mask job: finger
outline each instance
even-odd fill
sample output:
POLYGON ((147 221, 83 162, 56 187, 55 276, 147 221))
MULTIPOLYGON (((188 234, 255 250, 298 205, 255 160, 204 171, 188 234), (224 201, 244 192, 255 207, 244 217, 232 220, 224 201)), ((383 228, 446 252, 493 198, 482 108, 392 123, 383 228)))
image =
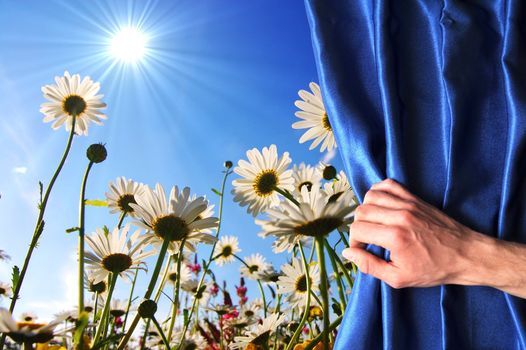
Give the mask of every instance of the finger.
POLYGON ((367 251, 363 249, 357 248, 347 248, 341 253, 345 258, 351 261, 356 264, 361 271, 366 274, 372 275, 374 277, 385 281, 391 278, 396 272, 396 268, 384 260, 367 251))
POLYGON ((358 221, 362 221, 380 224, 385 225, 399 225, 404 223, 403 218, 406 214, 405 215, 406 210, 400 209, 396 209, 388 208, 371 204, 362 204, 356 208, 355 213, 354 222, 358 221))
POLYGON ((376 190, 387 192, 398 197, 402 199, 409 200, 414 200, 418 198, 412 194, 403 186, 396 181, 392 179, 387 179, 382 181, 371 186, 371 189, 376 190))
POLYGON ((388 227, 383 225, 367 222, 355 222, 350 225, 349 243, 352 248, 359 248, 364 246, 364 244, 373 244, 387 249, 392 250, 394 243, 395 230, 400 229, 397 227, 388 227))
POLYGON ((382 190, 370 189, 366 194, 364 198, 363 204, 373 204, 375 205, 393 209, 411 209, 415 205, 415 201, 409 201, 401 198, 388 192, 382 190))

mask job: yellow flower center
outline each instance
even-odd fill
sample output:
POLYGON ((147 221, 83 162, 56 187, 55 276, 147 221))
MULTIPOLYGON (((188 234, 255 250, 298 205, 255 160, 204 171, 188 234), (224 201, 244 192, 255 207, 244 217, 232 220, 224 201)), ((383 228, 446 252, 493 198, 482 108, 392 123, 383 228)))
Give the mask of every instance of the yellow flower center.
POLYGON ((261 172, 257 175, 254 181, 253 186, 254 190, 259 197, 266 197, 272 194, 274 190, 278 184, 278 177, 274 169, 269 169, 261 172))
POLYGON ((120 273, 128 269, 132 265, 132 261, 131 257, 125 254, 120 253, 116 253, 107 256, 102 259, 102 266, 108 271, 115 273, 120 273))
POLYGON ((163 239, 167 239, 170 241, 180 241, 184 239, 190 232, 188 226, 184 220, 180 218, 173 215, 168 215, 163 217, 156 219, 152 226, 153 229, 156 234, 163 239))
POLYGON ((224 246, 222 250, 221 255, 226 258, 227 257, 231 256, 233 252, 232 246, 228 245, 226 246, 224 246))
POLYGON ((305 186, 306 186, 308 191, 310 192, 312 188, 313 184, 313 183, 309 181, 306 181, 299 184, 298 189, 301 193, 301 191, 304 185, 305 186))
POLYGON ((328 131, 332 131, 332 127, 329 120, 327 113, 325 112, 322 118, 322 124, 325 130, 326 129, 328 131))
POLYGON ((132 207, 129 204, 131 203, 136 204, 135 198, 133 194, 124 194, 118 198, 117 204, 123 213, 124 212, 129 213, 134 211, 132 207))
MULTIPOLYGON (((295 291, 302 293, 308 292, 307 291, 307 279, 305 274, 303 274, 296 279, 295 284, 295 291)), ((309 278, 309 281, 312 285, 312 280, 313 279, 309 278)))
POLYGON ((342 219, 335 217, 322 217, 295 227, 294 231, 297 234, 314 237, 320 236, 324 236, 328 234, 343 224, 342 219))
POLYGON ((84 113, 87 107, 87 104, 83 97, 73 94, 64 98, 62 102, 62 110, 67 114, 71 116, 79 116, 84 113))

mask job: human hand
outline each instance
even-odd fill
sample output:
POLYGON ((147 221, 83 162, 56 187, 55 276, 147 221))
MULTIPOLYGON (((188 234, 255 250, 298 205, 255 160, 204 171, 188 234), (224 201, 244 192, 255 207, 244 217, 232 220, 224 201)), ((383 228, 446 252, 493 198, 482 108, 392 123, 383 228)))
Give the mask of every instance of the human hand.
POLYGON ((372 186, 364 198, 364 203, 356 209, 355 220, 350 229, 350 248, 343 250, 343 256, 354 262, 363 273, 369 274, 384 281, 394 288, 415 287, 427 287, 444 284, 477 284, 482 271, 477 271, 477 258, 480 263, 480 251, 476 252, 477 242, 483 242, 488 248, 488 237, 474 231, 452 219, 439 210, 415 196, 394 180, 388 179, 372 186), (390 250, 390 262, 365 251, 365 244, 373 244, 390 250))

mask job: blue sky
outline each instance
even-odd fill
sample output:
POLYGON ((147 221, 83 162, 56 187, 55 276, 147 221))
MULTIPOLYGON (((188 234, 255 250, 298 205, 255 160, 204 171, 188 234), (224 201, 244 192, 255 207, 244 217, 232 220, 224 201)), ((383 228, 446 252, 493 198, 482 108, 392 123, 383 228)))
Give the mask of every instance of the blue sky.
MULTIPOLYGON (((309 29, 303 2, 298 0, 121 1, 30 1, 0 0, 0 170, 0 247, 13 256, 10 264, 0 264, 0 281, 7 281, 11 264, 22 264, 37 215, 38 181, 48 182, 63 150, 67 137, 64 129, 54 131, 40 120, 39 106, 44 100, 39 88, 66 71, 90 76, 100 82, 107 108, 108 119, 103 127, 91 126, 87 137, 76 137, 70 155, 51 197, 46 215, 46 227, 39 247, 35 252, 16 313, 33 310, 45 317, 61 310, 75 301, 76 265, 75 259, 77 236, 64 234, 65 229, 77 225, 78 197, 82 175, 86 165, 85 150, 91 143, 102 142, 107 144, 109 155, 107 161, 94 167, 88 185, 87 198, 104 198, 108 182, 122 175, 150 185, 159 182, 168 188, 173 185, 190 186, 195 194, 206 195, 217 204, 217 198, 209 189, 220 185, 223 161, 243 159, 247 149, 277 144, 279 152, 289 151, 294 162, 317 163, 325 155, 297 143, 302 132, 291 128, 298 91, 317 79, 309 29), (109 40, 118 29, 127 25, 138 26, 148 37, 148 56, 137 65, 124 65, 115 61, 108 52, 109 40)), ((232 202, 229 180, 224 215, 223 233, 239 236, 243 256, 259 251, 278 267, 287 257, 271 253, 271 241, 257 238, 258 227, 244 209, 232 202)), ((89 208, 87 214, 87 232, 103 225, 114 226, 118 218, 108 215, 106 208, 89 208)), ((238 263, 216 271, 220 280, 237 274, 238 263)), ((122 285, 116 296, 124 296, 126 288, 122 285)), ((228 281, 232 292, 237 279, 228 281)))

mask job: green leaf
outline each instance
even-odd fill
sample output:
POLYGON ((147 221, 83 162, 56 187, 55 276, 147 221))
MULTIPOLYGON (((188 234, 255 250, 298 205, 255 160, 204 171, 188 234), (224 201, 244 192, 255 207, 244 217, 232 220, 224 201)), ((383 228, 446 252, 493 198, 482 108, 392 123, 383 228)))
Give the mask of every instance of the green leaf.
POLYGON ((79 343, 84 330, 87 326, 89 322, 89 315, 87 312, 83 311, 79 316, 79 317, 76 323, 76 327, 73 338, 74 344, 78 344, 79 343))
POLYGON ((12 270, 12 290, 15 290, 18 284, 20 277, 20 272, 19 267, 15 265, 12 270))
POLYGON ((103 227, 103 231, 106 237, 108 237, 110 233, 110 232, 107 226, 105 224, 103 227))
POLYGON ((211 189, 213 193, 217 194, 218 196, 222 196, 222 193, 221 192, 214 188, 211 189))
POLYGON ((69 228, 64 231, 67 233, 71 233, 77 231, 81 230, 80 229, 79 227, 71 227, 73 228, 69 228))
POLYGON ((108 205, 108 203, 106 201, 102 200, 85 200, 85 205, 100 207, 107 207, 108 205))

